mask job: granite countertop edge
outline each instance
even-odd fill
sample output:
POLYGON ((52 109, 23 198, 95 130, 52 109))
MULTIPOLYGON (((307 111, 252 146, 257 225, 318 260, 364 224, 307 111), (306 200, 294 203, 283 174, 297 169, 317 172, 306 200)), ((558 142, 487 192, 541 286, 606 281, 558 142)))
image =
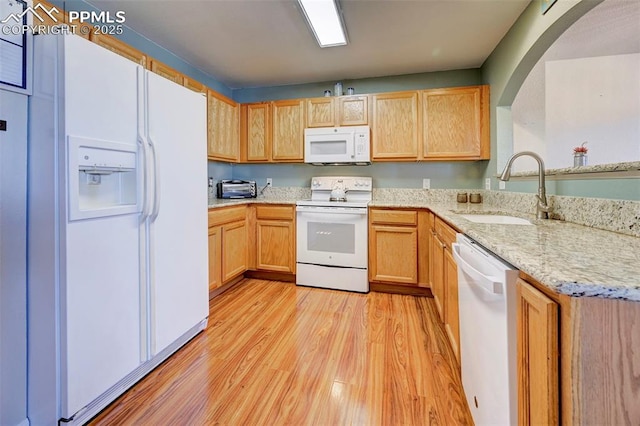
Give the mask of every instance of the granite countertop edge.
POLYGON ((231 199, 216 199, 208 201, 208 209, 213 209, 226 207, 235 205, 250 204, 274 204, 295 205, 298 200, 289 198, 263 198, 257 197, 259 198, 231 199))
MULTIPOLYGON (((626 300, 640 302, 640 245, 640 238, 556 220, 538 220, 533 216, 480 204, 467 204, 462 207, 457 204, 418 200, 373 200, 368 207, 413 208, 428 209, 496 255, 533 278, 556 293, 576 297, 594 297, 626 300), (535 226, 530 226, 474 223, 462 218, 461 213, 506 214, 529 219, 535 226), (582 260, 590 267, 582 268, 582 260)), ((297 198, 252 198, 251 199, 215 200, 209 202, 209 209, 245 204, 282 204, 295 205, 297 198)))

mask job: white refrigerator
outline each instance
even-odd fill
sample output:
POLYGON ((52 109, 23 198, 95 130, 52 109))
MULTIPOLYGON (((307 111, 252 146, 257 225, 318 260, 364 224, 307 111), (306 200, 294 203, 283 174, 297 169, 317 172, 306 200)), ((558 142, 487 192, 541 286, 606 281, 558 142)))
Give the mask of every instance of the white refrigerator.
POLYGON ((205 97, 150 72, 132 62, 77 36, 34 36, 34 90, 29 102, 28 212, 28 414, 31 424, 54 425, 60 420, 81 425, 206 327, 208 312, 206 101, 205 97))

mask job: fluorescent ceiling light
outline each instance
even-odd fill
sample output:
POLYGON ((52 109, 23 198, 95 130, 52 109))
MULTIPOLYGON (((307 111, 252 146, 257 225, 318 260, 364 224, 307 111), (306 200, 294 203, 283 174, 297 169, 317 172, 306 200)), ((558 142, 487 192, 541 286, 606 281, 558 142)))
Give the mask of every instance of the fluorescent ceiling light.
POLYGON ((338 8, 334 0, 298 0, 301 6, 307 20, 321 48, 322 47, 329 47, 347 45, 346 34, 338 8))

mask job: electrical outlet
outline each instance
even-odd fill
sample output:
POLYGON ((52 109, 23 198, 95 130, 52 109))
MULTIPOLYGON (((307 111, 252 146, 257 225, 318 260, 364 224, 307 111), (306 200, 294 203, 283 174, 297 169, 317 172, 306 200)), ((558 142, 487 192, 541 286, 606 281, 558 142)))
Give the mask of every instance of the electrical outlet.
POLYGON ((424 178, 423 181, 423 186, 422 184, 423 189, 430 189, 430 179, 428 178, 424 178))
POLYGON ((485 190, 491 190, 491 178, 486 178, 485 181, 485 190))
POLYGON ((266 185, 268 186, 272 186, 272 178, 267 178, 266 181, 266 185))
POLYGON ((500 190, 504 190, 506 187, 506 182, 501 180, 499 182, 499 188, 500 190))

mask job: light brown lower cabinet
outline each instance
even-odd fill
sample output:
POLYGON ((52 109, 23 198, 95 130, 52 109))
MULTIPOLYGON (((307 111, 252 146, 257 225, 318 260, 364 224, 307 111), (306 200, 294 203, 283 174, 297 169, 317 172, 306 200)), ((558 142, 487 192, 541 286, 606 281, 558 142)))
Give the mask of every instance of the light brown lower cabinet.
POLYGON ((208 236, 209 282, 209 292, 221 286, 222 281, 222 256, 221 233, 221 226, 213 226, 209 228, 208 236))
POLYGON ((444 266, 444 251, 445 245, 437 234, 434 228, 430 230, 431 234, 430 258, 431 282, 431 290, 433 295, 435 306, 441 320, 444 322, 445 300, 444 266))
POLYGON ((239 221, 223 225, 222 230, 222 281, 226 282, 236 277, 245 272, 248 268, 247 249, 247 227, 245 219, 239 221))
POLYGON ((445 302, 446 304, 444 312, 445 314, 444 319, 445 329, 455 355, 459 363, 460 361, 460 347, 459 318, 458 295, 458 288, 457 265, 452 254, 450 243, 444 251, 444 270, 445 302))
POLYGON ((373 208, 369 210, 369 281, 397 285, 421 287, 428 287, 428 242, 425 236, 427 229, 427 219, 428 211, 373 208))
POLYGON ((555 293, 522 272, 518 282, 517 301, 519 425, 547 424, 578 425, 640 425, 640 349, 640 302, 596 297, 573 297, 555 293))
POLYGON ((295 206, 284 206, 256 205, 256 248, 256 270, 290 273, 295 273, 296 257, 295 206))
POLYGON ((435 304, 440 318, 443 323, 452 348, 457 359, 459 362, 459 320, 457 267, 452 252, 452 245, 456 239, 456 231, 439 217, 435 217, 430 221, 431 227, 431 248, 430 252, 431 274, 431 286, 435 304))
POLYGON ((523 280, 518 280, 517 287, 517 359, 518 383, 518 409, 519 425, 559 425, 559 376, 558 329, 558 304, 523 280))
POLYGON ((209 291, 211 292, 245 272, 248 266, 248 248, 246 215, 247 207, 243 205, 209 210, 209 291))

